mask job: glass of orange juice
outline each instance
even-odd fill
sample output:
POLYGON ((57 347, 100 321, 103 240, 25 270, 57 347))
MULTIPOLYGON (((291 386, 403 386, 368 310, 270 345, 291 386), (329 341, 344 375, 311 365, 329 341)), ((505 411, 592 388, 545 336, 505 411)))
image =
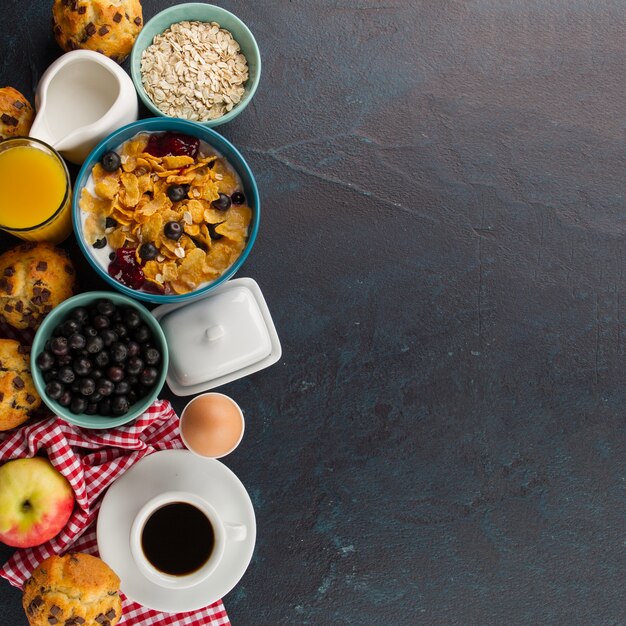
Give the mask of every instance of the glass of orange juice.
POLYGON ((72 230, 71 213, 71 186, 69 173, 66 164, 58 153, 44 142, 30 137, 16 137, 0 141, 0 229, 26 240, 59 243, 68 237, 72 230))

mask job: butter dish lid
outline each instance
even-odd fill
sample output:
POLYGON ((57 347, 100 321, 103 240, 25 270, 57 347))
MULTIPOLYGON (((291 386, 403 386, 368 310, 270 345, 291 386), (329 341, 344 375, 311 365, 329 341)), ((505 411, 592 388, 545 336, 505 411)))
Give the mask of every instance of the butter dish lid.
POLYGON ((168 346, 170 362, 166 380, 173 393, 180 396, 196 394, 235 380, 260 370, 278 361, 282 353, 280 343, 268 308, 258 284, 252 278, 237 278, 224 283, 205 296, 190 303, 165 304, 154 309, 152 313, 163 329, 168 346))

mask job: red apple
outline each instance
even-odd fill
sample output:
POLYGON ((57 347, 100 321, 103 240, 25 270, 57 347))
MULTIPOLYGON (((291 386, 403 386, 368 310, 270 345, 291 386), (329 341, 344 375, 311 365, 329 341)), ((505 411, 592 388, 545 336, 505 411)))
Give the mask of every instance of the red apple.
POLYGON ((10 546, 19 547, 30 547, 42 544, 58 534, 67 522, 72 512, 75 499, 73 489, 65 477, 53 467, 49 460, 39 457, 10 460, 0 467, 0 541, 10 546))

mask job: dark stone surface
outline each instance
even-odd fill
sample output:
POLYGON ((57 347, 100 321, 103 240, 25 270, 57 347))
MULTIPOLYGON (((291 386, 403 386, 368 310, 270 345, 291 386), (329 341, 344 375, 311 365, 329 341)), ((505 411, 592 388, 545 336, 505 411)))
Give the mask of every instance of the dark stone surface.
MULTIPOLYGON (((624 527, 626 518, 625 425, 626 280, 624 269, 626 135, 624 114, 626 5, 617 0, 439 0, 425 1, 305 0, 227 1, 221 3, 247 21, 263 50, 264 74, 252 106, 221 131, 241 149, 258 177, 264 205, 259 238, 241 273, 255 278, 263 289, 282 340, 285 357, 276 366, 222 389, 240 402, 248 420, 243 445, 225 461, 248 487, 258 515, 258 542, 251 567, 224 602, 235 625, 520 624, 614 625, 626 623, 624 527)), ((49 1, 3 3, 0 83, 13 85, 31 97, 42 70, 59 54, 49 32, 49 1)), ((16 590, 0 585, 0 624, 25 625, 16 590)), ((146 18, 171 3, 144 0, 146 18)))

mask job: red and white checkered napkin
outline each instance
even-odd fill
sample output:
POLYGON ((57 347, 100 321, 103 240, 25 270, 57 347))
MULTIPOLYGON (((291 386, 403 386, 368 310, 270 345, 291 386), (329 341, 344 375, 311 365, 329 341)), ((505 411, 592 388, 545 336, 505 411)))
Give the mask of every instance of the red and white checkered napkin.
MULTIPOLYGON (((167 400, 157 400, 143 415, 130 425, 107 431, 81 429, 54 417, 27 425, 7 433, 0 433, 0 462, 17 458, 34 456, 40 450, 45 452, 53 465, 69 480, 75 492, 76 505, 68 523, 61 533, 45 544, 33 548, 17 550, 0 571, 0 575, 21 589, 34 568, 48 556, 73 551, 97 554, 95 520, 105 491, 110 484, 140 459, 154 451, 183 447, 177 431, 178 417, 167 400)), ((122 595, 124 612, 119 624, 128 626, 222 626, 231 624, 221 601, 197 611, 172 614, 154 611, 129 600, 122 595)))

